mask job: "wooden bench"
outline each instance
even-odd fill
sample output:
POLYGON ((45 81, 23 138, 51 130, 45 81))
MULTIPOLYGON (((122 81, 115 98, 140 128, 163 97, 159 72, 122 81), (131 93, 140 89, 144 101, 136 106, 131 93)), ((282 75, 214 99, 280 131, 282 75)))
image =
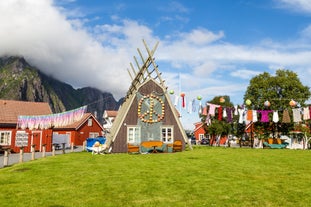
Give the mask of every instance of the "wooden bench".
POLYGON ((133 145, 128 143, 128 153, 139 153, 140 151, 140 147, 136 145, 133 145))
POLYGON ((177 140, 173 142, 173 152, 175 152, 180 151, 181 153, 182 149, 182 142, 179 140, 177 140))
POLYGON ((263 142, 263 148, 268 147, 266 148, 277 149, 282 149, 287 147, 288 143, 284 142, 286 143, 280 144, 270 144, 267 142, 263 142))

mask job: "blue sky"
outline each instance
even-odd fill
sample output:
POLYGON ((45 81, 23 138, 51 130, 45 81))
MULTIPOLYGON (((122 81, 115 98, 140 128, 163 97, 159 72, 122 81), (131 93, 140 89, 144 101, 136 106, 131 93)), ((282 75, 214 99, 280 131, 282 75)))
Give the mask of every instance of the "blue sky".
MULTIPOLYGON (((182 91, 186 94, 187 101, 194 99, 199 95, 203 97, 202 102, 210 101, 214 96, 229 95, 233 103, 242 104, 244 94, 251 78, 263 72, 274 74, 276 69, 283 68, 296 72, 304 85, 311 86, 310 76, 311 70, 311 1, 303 0, 178 0, 171 1, 167 0, 116 0, 112 1, 94 0, 9 0, 0 2, 0 37, 2 41, 0 49, 0 55, 23 55, 29 62, 51 75, 76 87, 92 86, 112 93, 118 99, 126 94, 131 82, 127 70, 134 61, 133 56, 139 57, 136 48, 145 52, 142 40, 144 38, 151 49, 158 40, 159 45, 155 55, 156 61, 169 89, 174 90, 177 95, 182 91)), ((193 128, 193 123, 199 121, 197 113, 189 113, 182 108, 182 122, 186 128, 193 128)))

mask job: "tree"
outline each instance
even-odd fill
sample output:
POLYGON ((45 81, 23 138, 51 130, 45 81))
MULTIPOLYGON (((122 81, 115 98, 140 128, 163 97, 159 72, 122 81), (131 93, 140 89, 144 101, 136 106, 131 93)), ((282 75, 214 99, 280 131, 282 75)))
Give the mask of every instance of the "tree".
POLYGON ((244 98, 245 102, 248 98, 252 103, 253 109, 262 109, 265 101, 269 101, 271 105, 271 109, 277 110, 282 109, 286 109, 290 108, 289 103, 292 99, 298 102, 301 106, 305 106, 305 102, 309 99, 311 95, 310 90, 308 86, 304 86, 300 81, 296 73, 289 70, 277 70, 275 76, 270 75, 269 73, 265 72, 256 76, 250 80, 250 83, 245 93, 244 98))
POLYGON ((311 135, 310 126, 308 126, 305 124, 300 124, 296 126, 295 129, 301 132, 303 140, 303 149, 307 149, 308 148, 308 144, 311 139, 311 135))
MULTIPOLYGON (((306 106, 305 102, 309 99, 311 95, 309 87, 303 85, 300 81, 296 73, 289 70, 280 70, 282 69, 276 71, 276 75, 274 76, 270 75, 269 73, 265 72, 256 76, 250 80, 250 83, 245 93, 244 98, 244 102, 249 99, 251 102, 251 108, 256 110, 265 109, 264 102, 269 100, 270 104, 269 109, 273 110, 282 111, 286 109, 290 109, 292 106, 288 103, 292 100, 295 100, 298 104, 298 105, 302 107, 306 106)), ((262 131, 263 127, 265 132, 282 132, 286 134, 294 127, 294 123, 284 124, 285 123, 280 124, 266 123, 267 124, 260 123, 256 123, 254 128, 258 131, 262 131)))

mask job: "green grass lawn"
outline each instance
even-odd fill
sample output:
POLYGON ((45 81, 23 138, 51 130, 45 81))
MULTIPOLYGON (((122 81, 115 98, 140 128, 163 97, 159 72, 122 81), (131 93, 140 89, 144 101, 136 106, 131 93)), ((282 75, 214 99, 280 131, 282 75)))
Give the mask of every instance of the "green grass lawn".
POLYGON ((167 154, 163 153, 138 155, 120 154, 96 155, 86 152, 66 154, 43 158, 0 169, 0 206, 6 206, 98 206, 184 206, 302 206, 311 206, 311 151, 307 150, 265 149, 225 148, 216 147, 196 146, 194 150, 167 154))

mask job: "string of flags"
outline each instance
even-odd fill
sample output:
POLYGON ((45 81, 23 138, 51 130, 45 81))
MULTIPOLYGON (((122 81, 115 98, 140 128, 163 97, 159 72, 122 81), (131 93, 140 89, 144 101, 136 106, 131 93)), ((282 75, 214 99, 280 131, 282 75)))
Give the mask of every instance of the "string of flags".
POLYGON ((302 107, 298 108, 292 108, 292 113, 287 109, 282 111, 276 110, 271 110, 267 109, 261 110, 246 109, 245 107, 241 107, 237 105, 233 107, 223 107, 220 105, 213 104, 208 102, 204 108, 203 106, 202 115, 206 115, 206 123, 210 124, 211 118, 216 118, 219 120, 225 120, 230 123, 233 121, 233 116, 238 116, 238 123, 243 124, 251 121, 254 122, 263 122, 263 123, 272 121, 272 122, 276 123, 280 122, 285 123, 290 123, 292 119, 292 122, 298 123, 303 121, 310 120, 311 114, 311 106, 302 107), (272 114, 272 116, 268 115, 272 114), (216 116, 217 113, 217 118, 216 116))
POLYGON ((87 106, 82 106, 82 107, 68 111, 60 113, 54 114, 45 115, 27 116, 18 116, 18 120, 17 123, 19 128, 24 129, 28 128, 32 130, 33 129, 46 129, 54 127, 56 128, 61 127, 67 126, 77 121, 81 120, 81 117, 82 119, 84 113, 86 112, 87 106))
MULTIPOLYGON (((179 102, 179 98, 181 98, 181 107, 188 110, 186 111, 189 113, 196 112, 197 110, 196 100, 194 98, 189 101, 187 105, 187 102, 186 97, 184 92, 183 92, 179 95, 181 96, 175 95, 174 100, 174 105, 175 107, 178 106, 179 102)), ((201 96, 197 96, 197 100, 199 101, 199 105, 198 109, 200 113, 202 107, 202 103, 201 102, 202 98, 201 96)), ((172 95, 175 93, 173 92, 175 91, 171 90, 168 92, 172 95)))
MULTIPOLYGON (((206 116, 206 123, 210 124, 212 118, 216 118, 219 120, 225 120, 230 123, 233 122, 233 117, 238 115, 238 124, 246 123, 250 121, 255 122, 268 122, 272 121, 275 123, 279 122, 286 123, 290 123, 292 119, 292 121, 296 123, 308 120, 310 120, 311 114, 311 106, 301 107, 293 100, 290 101, 289 104, 292 108, 291 109, 291 113, 288 109, 282 110, 284 111, 266 109, 262 110, 250 110, 246 109, 244 105, 240 106, 236 105, 233 107, 224 107, 220 105, 209 103, 207 102, 203 107, 201 102, 202 98, 201 96, 197 96, 196 100, 200 102, 197 104, 195 99, 190 100, 186 105, 186 97, 184 91, 179 95, 175 95, 175 99, 174 104, 176 107, 179 103, 179 98, 181 98, 181 105, 184 109, 188 108, 187 111, 189 113, 196 112, 198 109, 199 114, 206 116), (297 106, 299 108, 293 108, 297 106)), ((270 107, 270 102, 265 100, 264 104, 265 108, 270 107)), ((225 99, 222 97, 220 97, 219 103, 224 103, 225 99)), ((251 105, 251 102, 248 98, 245 103, 247 105, 251 105)), ((174 94, 173 90, 168 92, 172 95, 174 94)))

